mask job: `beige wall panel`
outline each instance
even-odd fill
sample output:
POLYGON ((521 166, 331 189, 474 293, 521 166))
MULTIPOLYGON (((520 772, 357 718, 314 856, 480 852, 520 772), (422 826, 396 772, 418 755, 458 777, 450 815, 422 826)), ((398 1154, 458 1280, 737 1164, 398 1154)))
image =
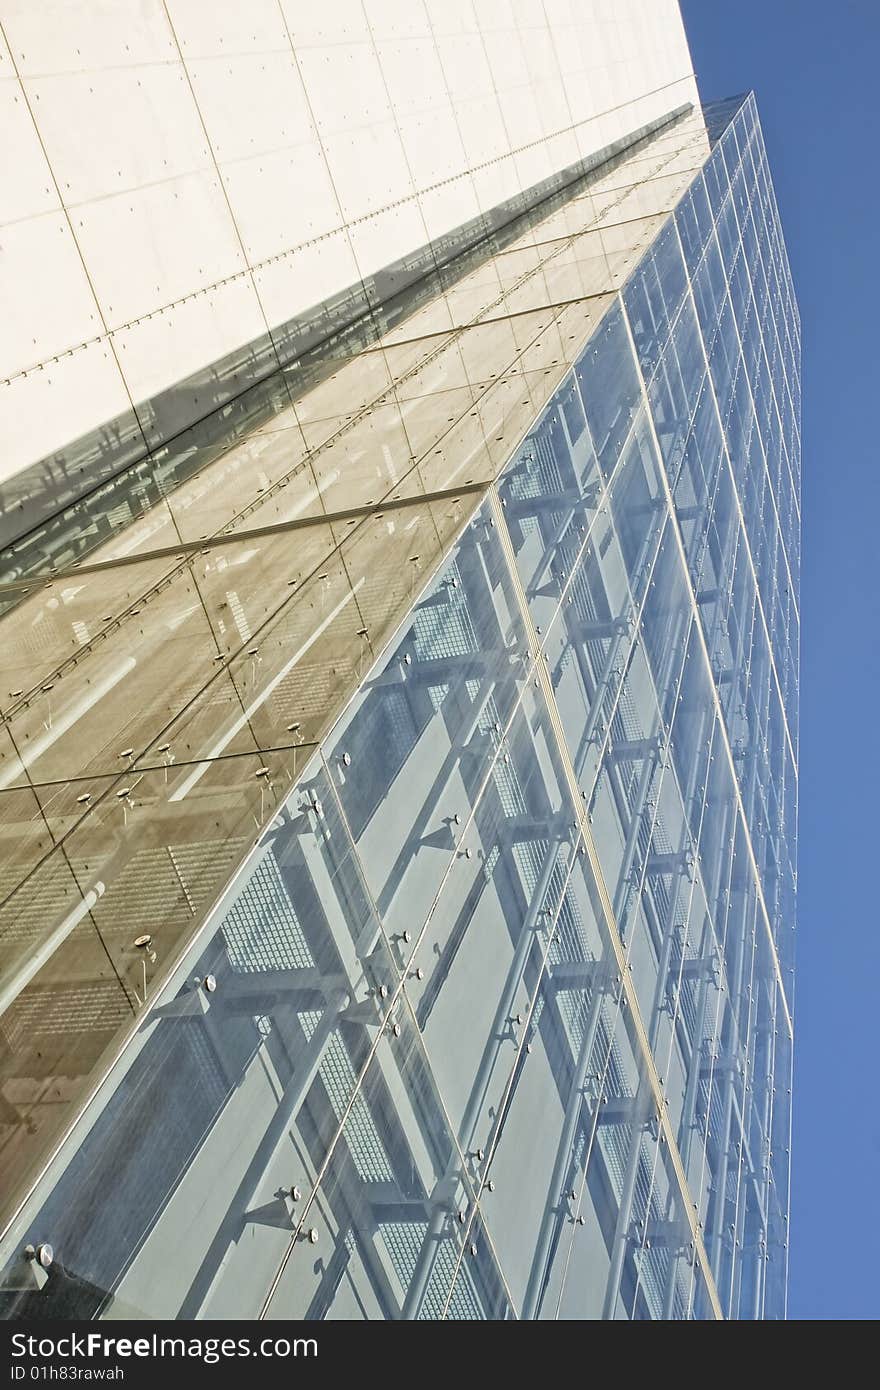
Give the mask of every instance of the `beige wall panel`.
POLYGON ((125 324, 209 287, 245 268, 245 262, 218 175, 213 169, 124 193, 79 207, 72 212, 76 235, 91 273, 98 301, 111 327, 125 324))
POLYGON ((165 0, 181 52, 185 60, 208 57, 226 57, 237 54, 264 53, 276 49, 289 52, 289 42, 283 14, 276 0, 211 0, 165 0))
POLYGON ((36 457, 42 459, 63 448, 71 439, 89 433, 98 421, 110 420, 129 410, 129 399, 111 347, 107 342, 98 342, 51 361, 42 368, 17 377, 8 384, 0 383, 0 437, 4 441, 0 456, 0 483, 18 473, 36 457))
POLYGON ((172 382, 181 381, 208 363, 223 357, 240 345, 265 333, 266 326, 255 290, 248 275, 189 299, 115 333, 113 339, 130 392, 136 402, 147 400, 172 382))
POLYGON ((347 231, 342 230, 301 247, 279 260, 263 265, 254 272, 254 281, 270 327, 277 326, 330 297, 336 292, 357 282, 360 276, 347 231))
MULTIPOLYGON (((3 140, 3 175, 0 179, 0 225, 26 218, 38 217, 49 210, 60 207, 60 200, 22 89, 17 79, 4 76, 0 81, 0 130, 3 140)), ((11 70, 11 66, 0 61, 0 73, 11 70)))
POLYGON ((10 224, 2 232, 0 263, 0 302, 4 308, 0 318, 0 378, 39 364, 100 334, 103 325, 64 212, 58 211, 10 224))
POLYGON ((96 73, 58 74, 24 80, 24 85, 50 162, 66 205, 70 208, 148 184, 154 184, 209 165, 210 154, 183 70, 174 65, 160 64, 137 68, 116 68, 96 73))
POLYGON ((0 333, 2 372, 10 378, 101 335, 109 356, 92 354, 77 368, 56 369, 51 430, 43 419, 18 421, 12 453, 17 469, 39 460, 50 436, 52 449, 103 423, 120 390, 107 332, 113 335, 128 395, 141 403, 289 319, 648 122, 697 97, 676 0, 323 0, 61 0, 0 0, 0 134, 7 165, 0 201, 0 284, 7 287, 0 333))
POLYGON ((175 61, 178 54, 162 0, 38 0, 3 0, 0 16, 13 57, 21 77, 80 71, 102 71, 112 67, 175 61))

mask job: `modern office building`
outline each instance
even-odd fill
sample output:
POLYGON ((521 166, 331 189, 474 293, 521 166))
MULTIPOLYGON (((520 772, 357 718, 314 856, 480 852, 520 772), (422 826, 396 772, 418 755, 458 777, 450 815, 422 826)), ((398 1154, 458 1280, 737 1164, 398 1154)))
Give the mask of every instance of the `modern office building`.
POLYGON ((800 323, 754 96, 700 105, 678 7, 672 0, 326 4, 121 0, 106 6, 0 0, 0 99, 11 172, 0 193, 4 290, 0 565, 0 1307, 7 1318, 784 1318, 786 1309, 796 857, 800 526, 800 323))

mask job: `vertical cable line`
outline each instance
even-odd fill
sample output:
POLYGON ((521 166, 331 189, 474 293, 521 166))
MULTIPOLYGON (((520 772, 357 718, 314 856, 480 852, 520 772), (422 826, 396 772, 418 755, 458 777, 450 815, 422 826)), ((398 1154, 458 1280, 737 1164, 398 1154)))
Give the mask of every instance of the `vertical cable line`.
MULTIPOLYGON (((779 408, 775 385, 764 338, 764 324, 759 324, 758 339, 760 350, 767 367, 767 379, 779 428, 790 486, 790 490, 800 520, 800 505, 798 489, 795 484, 782 427, 783 415, 779 408)), ((728 269, 716 234, 721 269, 731 306, 733 327, 739 348, 740 363, 742 368, 756 425, 759 419, 750 378, 745 371, 746 358, 738 321, 731 292, 728 269)), ((795 611, 799 618, 799 602, 795 597, 786 545, 781 526, 774 487, 763 437, 760 428, 757 433, 767 480, 770 485, 769 490, 775 523, 794 601, 795 611)), ((756 318, 759 311, 758 300, 755 290, 752 270, 742 237, 742 226, 733 193, 733 180, 730 180, 730 187, 723 204, 725 207, 729 199, 737 227, 743 265, 749 284, 750 295, 756 310, 756 318)), ((767 284, 767 294, 764 306, 764 317, 771 320, 777 341, 779 363, 785 375, 784 356, 778 338, 778 332, 773 311, 773 293, 764 266, 759 241, 756 249, 767 284)), ((692 299, 692 282, 689 268, 685 261, 685 271, 692 299)), ((743 170, 742 155, 736 171, 743 170)), ((702 338, 702 329, 697 317, 698 326, 702 338)), ((751 147, 751 142, 746 148, 747 152, 751 147)))
MULTIPOLYGON (((756 886, 777 982, 780 992, 789 1033, 793 1035, 793 1025, 786 997, 781 968, 764 897, 759 870, 753 848, 731 747, 700 616, 693 585, 688 568, 685 549, 665 468, 661 468, 661 480, 672 524, 687 591, 696 621, 695 626, 709 679, 717 718, 721 727, 724 748, 726 753, 748 850, 749 860, 756 886)), ((619 297, 632 353, 636 364, 644 406, 655 447, 662 456, 642 370, 622 296, 619 297)))
MULTIPOLYGON (((696 1208, 688 1185, 677 1142, 669 1117, 666 1099, 653 1056, 630 971, 628 957, 602 871, 585 804, 582 799, 576 775, 567 746, 553 688, 543 660, 539 659, 536 666, 572 802, 577 810, 579 826, 602 907, 607 937, 612 947, 645 1069, 644 1073, 655 1103, 659 1124, 665 1136, 695 1250, 716 1318, 722 1318, 723 1314, 696 1215, 696 1208)), ((529 646, 540 652, 540 646, 516 566, 512 545, 505 523, 496 521, 512 582, 529 638, 529 646)), ((503 515, 493 488, 490 498, 497 515, 503 515)))

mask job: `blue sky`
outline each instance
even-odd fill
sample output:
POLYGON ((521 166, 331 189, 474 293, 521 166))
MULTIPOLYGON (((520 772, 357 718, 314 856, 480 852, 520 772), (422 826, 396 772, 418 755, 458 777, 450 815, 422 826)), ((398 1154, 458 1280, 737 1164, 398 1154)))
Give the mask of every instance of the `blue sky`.
POLYGON ((880 1316, 880 1277, 876 1257, 880 1226, 880 941, 876 884, 880 876, 880 767, 878 763, 878 563, 880 559, 880 473, 870 412, 880 407, 877 325, 880 321, 880 188, 878 178, 880 7, 875 0, 738 0, 736 5, 684 0, 682 8, 703 100, 755 89, 800 306, 803 332, 803 535, 798 959, 797 963, 790 1312, 792 1318, 875 1318, 880 1316))

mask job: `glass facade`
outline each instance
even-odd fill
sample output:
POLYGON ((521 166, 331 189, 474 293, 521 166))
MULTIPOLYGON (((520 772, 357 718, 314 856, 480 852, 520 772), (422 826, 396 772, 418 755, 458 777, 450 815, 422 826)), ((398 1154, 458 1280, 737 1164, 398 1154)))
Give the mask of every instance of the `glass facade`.
POLYGON ((260 496, 244 500, 234 453, 116 534, 110 517, 89 562, 61 576, 8 577, 6 626, 23 669, 1 737, 0 812, 12 859, 0 926, 13 950, 0 975, 5 1154, 10 1174, 2 1300, 8 1316, 196 1318, 784 1318, 786 1302, 796 858, 800 523, 799 320, 753 96, 658 131, 592 177, 350 359, 241 448, 262 461, 260 496), (48 1279, 35 1288, 24 1250, 46 1241, 55 1249, 48 1279), (59 607, 86 630, 82 655, 47 617, 59 607), (56 666, 71 687, 52 710, 56 666))

